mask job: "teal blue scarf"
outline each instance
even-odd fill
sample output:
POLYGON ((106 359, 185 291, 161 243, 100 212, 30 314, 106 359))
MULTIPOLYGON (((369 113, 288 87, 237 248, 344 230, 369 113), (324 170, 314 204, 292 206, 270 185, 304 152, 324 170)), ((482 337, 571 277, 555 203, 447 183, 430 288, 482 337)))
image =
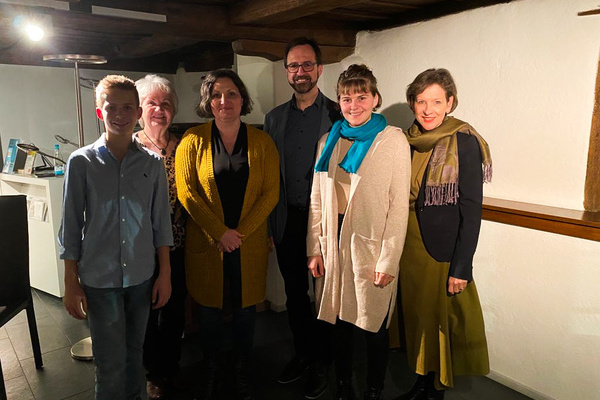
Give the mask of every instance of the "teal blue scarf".
POLYGON ((342 162, 338 165, 348 173, 356 173, 375 138, 387 125, 387 121, 385 117, 380 114, 373 113, 369 121, 365 124, 358 127, 351 127, 345 119, 336 121, 333 125, 327 139, 322 153, 315 166, 315 172, 323 172, 327 171, 332 153, 335 146, 340 137, 343 137, 354 141, 342 162))

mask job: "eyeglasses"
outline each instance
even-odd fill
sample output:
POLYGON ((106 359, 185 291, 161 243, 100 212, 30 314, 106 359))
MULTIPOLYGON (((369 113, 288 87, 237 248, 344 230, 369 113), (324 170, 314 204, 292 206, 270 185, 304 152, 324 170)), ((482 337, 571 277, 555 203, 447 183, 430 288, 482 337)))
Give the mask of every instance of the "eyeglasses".
POLYGON ((299 68, 302 67, 303 71, 307 72, 311 72, 317 64, 316 62, 304 62, 300 64, 298 63, 292 63, 285 66, 286 70, 291 73, 295 73, 298 72, 299 68))

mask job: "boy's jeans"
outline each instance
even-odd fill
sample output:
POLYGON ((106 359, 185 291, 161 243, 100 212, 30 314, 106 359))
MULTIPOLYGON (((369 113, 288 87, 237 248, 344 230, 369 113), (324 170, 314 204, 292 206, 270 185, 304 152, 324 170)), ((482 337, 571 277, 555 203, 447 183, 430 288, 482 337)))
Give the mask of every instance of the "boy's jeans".
POLYGON ((96 368, 96 384, 95 388, 96 400, 115 400, 119 399, 136 400, 145 398, 145 378, 142 361, 142 347, 151 304, 151 294, 154 280, 150 279, 145 282, 134 287, 101 289, 84 286, 88 306, 87 313, 92 342, 94 361, 96 368))

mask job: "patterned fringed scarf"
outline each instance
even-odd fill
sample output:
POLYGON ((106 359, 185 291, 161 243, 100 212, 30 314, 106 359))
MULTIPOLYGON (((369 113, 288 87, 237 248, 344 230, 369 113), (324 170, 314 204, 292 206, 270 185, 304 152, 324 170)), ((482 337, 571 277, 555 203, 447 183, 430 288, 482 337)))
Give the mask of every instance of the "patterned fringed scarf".
POLYGON ((482 157, 483 183, 491 182, 492 174, 492 163, 491 154, 487 142, 478 134, 474 128, 464 121, 447 116, 440 126, 430 131, 422 131, 420 126, 416 122, 408 129, 407 136, 410 145, 420 152, 426 152, 434 148, 429 163, 429 168, 425 183, 425 206, 456 204, 458 197, 458 183, 459 167, 457 137, 456 132, 466 133, 475 136, 478 140, 482 157))

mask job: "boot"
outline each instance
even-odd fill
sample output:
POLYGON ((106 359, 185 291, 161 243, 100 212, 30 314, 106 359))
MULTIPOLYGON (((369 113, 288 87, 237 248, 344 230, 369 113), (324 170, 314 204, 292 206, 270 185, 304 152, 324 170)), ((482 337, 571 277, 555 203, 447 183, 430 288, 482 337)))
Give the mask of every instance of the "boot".
POLYGON ((204 361, 204 379, 203 386, 201 394, 196 398, 199 400, 216 400, 218 397, 219 375, 219 363, 217 357, 214 355, 208 355, 204 361))
POLYGON ((238 400, 253 400, 254 398, 253 389, 248 376, 248 355, 237 355, 234 364, 235 388, 238 400))
POLYGON ((380 400, 380 398, 382 390, 380 389, 372 388, 368 388, 365 392, 363 396, 363 400, 380 400))
POLYGON ((352 384, 352 378, 345 378, 339 379, 338 377, 337 384, 337 389, 336 391, 335 400, 354 400, 354 394, 352 384))
POLYGON ((429 372, 426 378, 426 386, 427 400, 444 400, 445 390, 437 390, 435 387, 435 373, 429 372))
POLYGON ((417 375, 417 380, 411 389, 406 393, 394 399, 395 400, 427 400, 427 381, 426 376, 422 375, 417 375))

